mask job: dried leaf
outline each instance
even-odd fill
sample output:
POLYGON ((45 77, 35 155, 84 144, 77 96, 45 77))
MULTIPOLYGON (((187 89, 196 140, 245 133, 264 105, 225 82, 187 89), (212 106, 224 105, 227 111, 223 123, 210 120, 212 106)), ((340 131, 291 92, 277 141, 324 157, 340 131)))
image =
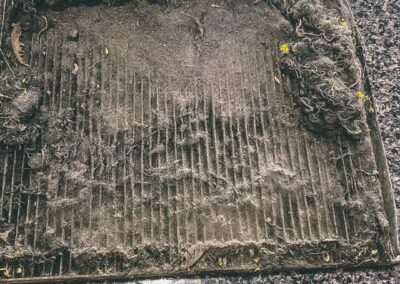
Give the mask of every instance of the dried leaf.
POLYGON ((20 23, 18 23, 14 25, 14 26, 11 33, 11 46, 15 56, 19 63, 26 66, 29 66, 24 60, 22 56, 23 56, 23 51, 22 51, 20 39, 21 31, 20 23))
POLYGON ((0 272, 2 272, 2 276, 5 278, 9 278, 11 276, 11 272, 9 268, 7 267, 5 268, 0 268, 0 272))
POLYGON ((186 260, 184 265, 183 266, 187 268, 192 268, 203 256, 205 252, 203 247, 198 246, 194 246, 190 248, 189 248, 186 254, 185 255, 186 260))
POLYGON ((9 231, 1 232, 0 235, 0 240, 4 241, 6 242, 8 238, 9 234, 11 231, 12 230, 7 230, 9 231))
POLYGON ((17 274, 21 274, 23 271, 22 267, 21 266, 17 268, 16 271, 17 274))

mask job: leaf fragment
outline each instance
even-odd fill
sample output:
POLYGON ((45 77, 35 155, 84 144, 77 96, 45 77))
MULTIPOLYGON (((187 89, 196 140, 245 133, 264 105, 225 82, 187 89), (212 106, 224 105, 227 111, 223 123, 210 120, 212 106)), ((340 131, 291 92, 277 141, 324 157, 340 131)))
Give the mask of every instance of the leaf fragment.
POLYGON ((364 99, 365 98, 365 94, 361 91, 356 91, 354 94, 355 97, 359 99, 364 99))
POLYGON ((331 260, 331 255, 327 252, 326 251, 323 255, 323 260, 326 262, 330 262, 331 260))
POLYGON ((282 54, 288 54, 289 52, 289 47, 287 43, 284 43, 280 45, 279 50, 282 54))

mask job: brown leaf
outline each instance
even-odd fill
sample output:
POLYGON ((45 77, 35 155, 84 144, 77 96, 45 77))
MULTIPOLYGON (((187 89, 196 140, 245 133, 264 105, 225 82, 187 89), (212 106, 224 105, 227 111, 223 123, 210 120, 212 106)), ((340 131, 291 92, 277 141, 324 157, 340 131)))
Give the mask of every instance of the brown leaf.
POLYGON ((18 23, 14 25, 14 26, 11 33, 11 46, 15 56, 19 63, 26 66, 29 66, 24 60, 22 57, 23 56, 23 52, 21 46, 20 40, 21 30, 20 23, 18 23))

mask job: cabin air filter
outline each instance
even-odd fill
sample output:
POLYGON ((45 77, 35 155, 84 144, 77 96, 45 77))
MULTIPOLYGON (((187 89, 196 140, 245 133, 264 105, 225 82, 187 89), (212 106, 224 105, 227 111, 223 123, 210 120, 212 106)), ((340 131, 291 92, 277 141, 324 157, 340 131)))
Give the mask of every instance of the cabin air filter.
POLYGON ((27 1, 3 1, 2 49, 4 62, 0 76, 0 277, 13 282, 120 279, 246 272, 257 274, 267 271, 385 265, 395 263, 398 250, 394 202, 385 159, 357 35, 348 8, 339 1, 302 1, 181 1, 160 5, 143 1, 125 1, 119 5, 83 5, 57 6, 58 1, 43 1, 35 6, 27 1))

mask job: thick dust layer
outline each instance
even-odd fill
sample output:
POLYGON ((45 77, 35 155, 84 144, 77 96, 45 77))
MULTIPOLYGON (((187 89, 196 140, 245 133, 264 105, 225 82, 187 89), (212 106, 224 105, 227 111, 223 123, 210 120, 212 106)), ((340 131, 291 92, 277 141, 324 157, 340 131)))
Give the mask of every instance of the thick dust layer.
MULTIPOLYGON (((383 187, 377 177, 380 170, 373 155, 374 144, 365 128, 362 135, 330 131, 338 120, 318 134, 308 126, 304 106, 299 104, 297 93, 305 90, 282 61, 289 56, 281 53, 278 47, 299 38, 297 23, 291 23, 275 8, 264 3, 240 2, 194 2, 163 6, 132 2, 121 6, 71 7, 63 11, 42 10, 21 4, 23 9, 10 15, 10 23, 21 18, 22 34, 20 40, 27 42, 29 69, 18 65, 9 48, 3 47, 9 59, 2 86, 5 114, 1 137, 4 146, 1 153, 2 181, 2 262, 14 277, 101 274, 128 272, 132 275, 160 275, 190 272, 233 270, 255 271, 286 267, 315 267, 383 263, 391 261, 397 251, 393 241, 393 220, 387 217, 381 193, 383 187), (25 16, 26 10, 46 17, 25 16), (30 261, 21 262, 28 255, 32 256, 30 261)), ((335 63, 324 61, 322 65, 315 64, 316 72, 331 72, 335 63)), ((366 124, 364 109, 367 101, 355 101, 361 114, 356 119, 366 124)), ((315 106, 326 107, 325 97, 318 103, 318 95, 313 97, 315 106)), ((341 117, 348 122, 355 117, 341 117)))

